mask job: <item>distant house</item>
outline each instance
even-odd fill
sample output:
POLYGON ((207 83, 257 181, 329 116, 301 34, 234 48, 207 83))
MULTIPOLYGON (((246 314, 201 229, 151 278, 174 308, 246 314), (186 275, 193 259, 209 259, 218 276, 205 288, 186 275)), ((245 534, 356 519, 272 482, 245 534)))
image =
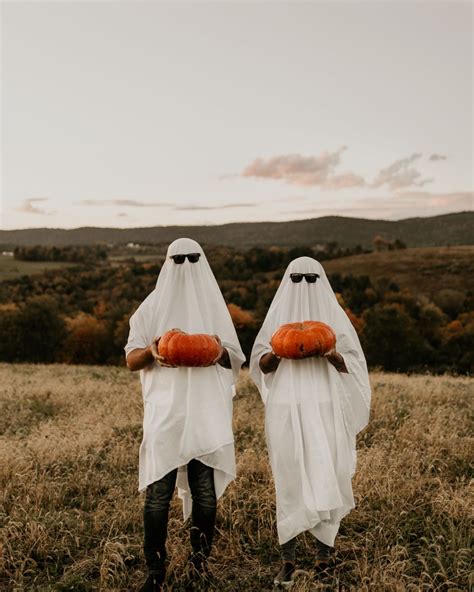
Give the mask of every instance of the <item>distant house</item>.
POLYGON ((14 256, 14 252, 12 251, 2 251, 2 256, 14 257, 12 256, 14 256))
POLYGON ((126 244, 127 248, 135 249, 139 249, 141 245, 137 243, 130 242, 126 244))

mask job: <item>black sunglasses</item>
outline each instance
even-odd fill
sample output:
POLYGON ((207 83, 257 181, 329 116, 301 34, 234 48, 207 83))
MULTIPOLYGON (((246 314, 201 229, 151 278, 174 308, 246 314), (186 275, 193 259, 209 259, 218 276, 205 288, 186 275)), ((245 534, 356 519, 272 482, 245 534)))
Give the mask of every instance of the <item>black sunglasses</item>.
POLYGON ((169 256, 173 260, 175 264, 183 264, 186 258, 188 258, 189 263, 196 263, 199 259, 201 255, 201 253, 190 253, 188 254, 180 254, 169 256))
POLYGON ((317 279, 317 278, 321 277, 318 274, 314 273, 305 273, 307 274, 299 273, 291 273, 290 276, 292 282, 295 283, 300 283, 304 277, 307 283, 315 283, 317 279))

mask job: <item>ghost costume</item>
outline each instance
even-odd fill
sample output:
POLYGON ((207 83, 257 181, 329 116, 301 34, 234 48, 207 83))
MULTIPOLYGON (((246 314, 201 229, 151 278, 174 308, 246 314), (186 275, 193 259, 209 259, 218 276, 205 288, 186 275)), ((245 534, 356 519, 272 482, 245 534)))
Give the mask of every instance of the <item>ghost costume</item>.
POLYGON ((253 346, 250 363, 250 373, 258 388, 265 404, 265 430, 270 462, 275 483, 278 537, 281 546, 303 531, 309 531, 326 545, 333 546, 341 520, 354 506, 351 479, 355 472, 356 462, 355 436, 368 423, 371 392, 366 362, 357 334, 348 317, 338 302, 321 264, 310 257, 300 257, 289 264, 253 346), (271 351, 270 338, 282 324, 307 320, 322 321, 331 326, 336 335, 336 350, 343 355, 348 373, 340 373, 324 358, 315 357, 299 360, 281 359, 276 371, 264 375, 259 366, 260 357, 271 351), (290 273, 316 273, 320 276, 316 283, 292 283, 290 273))
POLYGON ((232 412, 235 385, 241 365, 245 361, 230 315, 212 271, 200 245, 191 239, 182 238, 170 244, 154 290, 144 300, 130 319, 130 333, 125 349, 126 354, 136 348, 148 347, 154 338, 173 328, 178 328, 188 333, 217 334, 230 355, 231 369, 227 369, 218 364, 208 367, 190 367, 168 368, 154 363, 140 371, 144 407, 143 438, 139 451, 139 492, 178 467, 177 483, 179 496, 182 500, 184 519, 190 515, 192 504, 187 475, 187 463, 194 458, 214 469, 215 495, 218 499, 236 475, 232 412), (183 264, 175 264, 169 256, 189 253, 201 253, 200 259, 194 264, 186 259, 183 264))

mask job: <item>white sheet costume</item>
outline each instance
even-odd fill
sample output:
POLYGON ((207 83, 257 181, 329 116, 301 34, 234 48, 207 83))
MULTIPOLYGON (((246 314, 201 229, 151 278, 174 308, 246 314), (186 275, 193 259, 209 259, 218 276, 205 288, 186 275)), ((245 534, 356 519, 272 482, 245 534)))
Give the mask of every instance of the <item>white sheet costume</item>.
POLYGON ((356 467, 355 435, 368 423, 371 392, 366 362, 357 334, 345 312, 339 304, 320 263, 310 257, 301 257, 291 262, 285 272, 253 347, 250 364, 250 374, 258 387, 265 405, 265 429, 270 461, 276 489, 277 523, 279 542, 283 544, 303 531, 309 531, 323 543, 333 546, 341 519, 354 507, 351 479, 356 467), (282 359, 276 371, 264 375, 258 366, 261 356, 271 351, 270 338, 282 324, 307 320, 322 321, 330 325, 336 333, 336 350, 343 355, 349 373, 340 373, 324 358, 316 357, 299 360, 282 359), (321 276, 316 283, 292 283, 290 273, 316 273, 321 276))
POLYGON ((139 491, 143 490, 151 483, 161 478, 175 468, 179 467, 177 480, 178 492, 183 501, 184 519, 188 517, 192 507, 186 465, 192 458, 214 468, 215 493, 218 499, 236 475, 232 414, 235 385, 244 358, 233 323, 222 295, 202 248, 194 240, 183 238, 170 244, 154 290, 149 294, 130 318, 130 333, 125 349, 126 355, 134 349, 148 347, 155 336, 160 336, 170 329, 178 328, 188 333, 217 334, 229 353, 232 369, 227 369, 218 364, 209 367, 185 368, 169 368, 161 366, 156 362, 140 371, 144 407, 143 438, 139 452, 139 491), (197 263, 190 263, 187 259, 181 264, 174 263, 170 255, 202 253, 197 263))

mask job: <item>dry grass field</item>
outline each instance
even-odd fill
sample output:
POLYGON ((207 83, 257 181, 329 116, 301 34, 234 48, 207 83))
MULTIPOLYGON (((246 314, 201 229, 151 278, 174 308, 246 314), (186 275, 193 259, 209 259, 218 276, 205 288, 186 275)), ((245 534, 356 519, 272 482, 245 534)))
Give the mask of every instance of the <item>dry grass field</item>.
MULTIPOLYGON (((3 527, 2 590, 107 591, 135 590, 142 581, 145 569, 142 552, 142 495, 137 492, 138 450, 141 439, 142 403, 138 377, 123 368, 110 367, 10 365, 0 365, 1 399, 1 483, 3 495, 3 527)), ((371 423, 358 439, 358 468, 354 481, 357 507, 343 522, 337 541, 337 563, 331 576, 318 582, 312 574, 311 537, 301 537, 298 549, 302 574, 293 590, 364 590, 371 591, 440 590, 468 590, 470 562, 469 541, 473 503, 469 480, 469 462, 473 455, 470 418, 474 380, 466 377, 414 376, 374 373, 370 376, 374 390, 371 423)), ((274 492, 264 444, 262 403, 246 372, 242 374, 235 403, 235 430, 239 476, 220 501, 217 538, 211 561, 215 583, 210 589, 220 591, 269 591, 279 560, 274 517, 274 492)), ((187 525, 182 524, 179 502, 174 499, 169 532, 170 565, 168 590, 187 590, 183 567, 189 548, 187 525)))

